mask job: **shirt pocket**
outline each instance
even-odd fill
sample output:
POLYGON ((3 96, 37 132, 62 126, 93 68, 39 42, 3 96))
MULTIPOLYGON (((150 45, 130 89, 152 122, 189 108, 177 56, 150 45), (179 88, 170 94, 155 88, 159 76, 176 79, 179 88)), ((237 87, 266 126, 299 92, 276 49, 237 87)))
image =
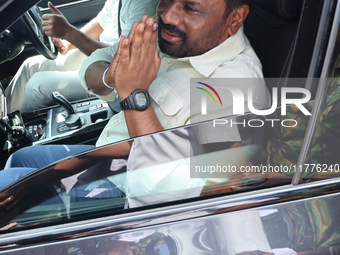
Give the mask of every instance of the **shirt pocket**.
POLYGON ((170 91, 165 95, 158 97, 160 98, 154 99, 153 97, 153 105, 155 113, 162 126, 166 129, 184 125, 185 121, 188 117, 183 111, 184 107, 184 103, 181 98, 177 95, 170 91))

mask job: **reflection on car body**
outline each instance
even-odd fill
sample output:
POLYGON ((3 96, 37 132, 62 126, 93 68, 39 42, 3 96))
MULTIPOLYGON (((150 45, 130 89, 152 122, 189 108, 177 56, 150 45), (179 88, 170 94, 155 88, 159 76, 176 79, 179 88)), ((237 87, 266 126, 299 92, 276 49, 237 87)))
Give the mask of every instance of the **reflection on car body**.
MULTIPOLYGON (((291 63, 280 65, 282 59, 275 65, 265 64, 272 56, 263 59, 266 77, 282 77, 273 71, 277 65, 284 69, 282 78, 291 78, 298 73, 305 78, 301 84, 311 91, 313 100, 304 105, 313 114, 307 117, 296 106, 287 106, 287 116, 281 116, 280 109, 267 116, 244 115, 236 117, 238 121, 253 119, 292 119, 299 123, 293 128, 267 122, 259 128, 251 128, 241 125, 237 126, 241 137, 240 148, 216 148, 212 151, 204 151, 196 141, 195 135, 198 129, 205 131, 205 125, 211 125, 211 121, 165 131, 129 140, 133 143, 151 141, 149 151, 164 151, 155 141, 161 137, 169 137, 173 144, 166 148, 179 147, 177 156, 171 153, 132 171, 121 170, 124 162, 98 157, 116 145, 110 145, 77 155, 35 171, 4 188, 0 194, 0 254, 109 254, 113 253, 124 254, 239 254, 245 252, 252 254, 336 254, 340 252, 339 198, 340 193, 339 164, 339 110, 340 105, 339 72, 340 43, 339 39, 340 5, 336 0, 314 1, 314 10, 306 0, 298 7, 302 14, 296 16, 296 20, 284 24, 288 30, 299 27, 296 39, 290 46, 296 54, 283 59, 291 63), (73 186, 87 168, 105 170, 102 177, 82 182, 80 186, 73 186), (208 165, 232 165, 239 171, 227 174, 206 171, 208 165), (306 38, 303 33, 315 35, 301 53, 297 51, 306 38), (301 70, 287 70, 302 62, 301 56, 305 56, 301 70), (311 28, 306 32, 303 18, 311 28), (282 171, 282 167, 291 166, 288 171, 282 171), (240 172, 242 166, 250 171, 240 172), (281 171, 268 171, 271 167, 281 171)), ((45 141, 50 142, 81 138, 85 135, 95 136, 96 132, 86 133, 101 128, 89 125, 86 129, 45 141)), ((256 1, 251 14, 255 20, 264 16, 270 6, 256 1)), ((265 56, 265 50, 253 36, 254 31, 248 31, 249 38, 260 56, 265 56)), ((269 88, 290 83, 286 79, 267 80, 269 88)), ((23 115, 24 121, 44 115, 43 110, 34 114, 23 115)), ((270 23, 280 27, 282 19, 271 15, 270 23)), ((81 109, 89 107, 86 101, 78 103, 81 109)), ((59 109, 54 109, 53 116, 60 114, 59 109)), ((296 2, 277 1, 289 3, 295 8, 296 2)), ((0 155, 3 159, 9 156, 4 152, 0 155)), ((147 151, 139 155, 147 155, 147 151)))

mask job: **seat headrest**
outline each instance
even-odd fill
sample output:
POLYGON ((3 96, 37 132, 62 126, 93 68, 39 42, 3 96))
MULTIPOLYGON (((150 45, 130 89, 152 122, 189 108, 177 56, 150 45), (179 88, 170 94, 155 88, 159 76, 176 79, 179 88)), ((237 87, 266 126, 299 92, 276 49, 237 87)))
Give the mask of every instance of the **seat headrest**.
POLYGON ((254 3, 271 14, 285 19, 292 19, 297 17, 300 15, 302 4, 302 0, 254 0, 254 3))

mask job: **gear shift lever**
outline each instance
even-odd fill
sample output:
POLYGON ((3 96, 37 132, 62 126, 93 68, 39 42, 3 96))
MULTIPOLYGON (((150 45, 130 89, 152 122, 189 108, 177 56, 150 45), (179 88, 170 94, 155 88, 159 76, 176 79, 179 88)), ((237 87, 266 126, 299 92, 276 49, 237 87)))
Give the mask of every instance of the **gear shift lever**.
POLYGON ((62 107, 67 111, 68 115, 76 114, 71 104, 70 103, 63 95, 56 91, 55 90, 52 94, 54 98, 55 103, 56 103, 62 107))
POLYGON ((65 125, 71 129, 75 129, 81 127, 81 121, 79 117, 79 116, 76 115, 74 110, 71 104, 63 95, 56 91, 55 90, 52 94, 54 98, 55 103, 56 103, 65 109, 68 115, 65 120, 65 125))

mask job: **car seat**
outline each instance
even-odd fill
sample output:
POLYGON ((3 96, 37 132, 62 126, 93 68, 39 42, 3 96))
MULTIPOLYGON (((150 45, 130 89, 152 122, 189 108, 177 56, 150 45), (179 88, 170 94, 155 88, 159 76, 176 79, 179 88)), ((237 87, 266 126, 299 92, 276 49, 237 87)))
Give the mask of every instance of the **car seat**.
POLYGON ((302 4, 302 0, 255 0, 251 6, 251 10, 244 24, 245 33, 255 51, 262 63, 264 76, 270 78, 275 78, 286 77, 289 70, 289 63, 292 59, 294 48, 296 41, 298 27, 302 4))

